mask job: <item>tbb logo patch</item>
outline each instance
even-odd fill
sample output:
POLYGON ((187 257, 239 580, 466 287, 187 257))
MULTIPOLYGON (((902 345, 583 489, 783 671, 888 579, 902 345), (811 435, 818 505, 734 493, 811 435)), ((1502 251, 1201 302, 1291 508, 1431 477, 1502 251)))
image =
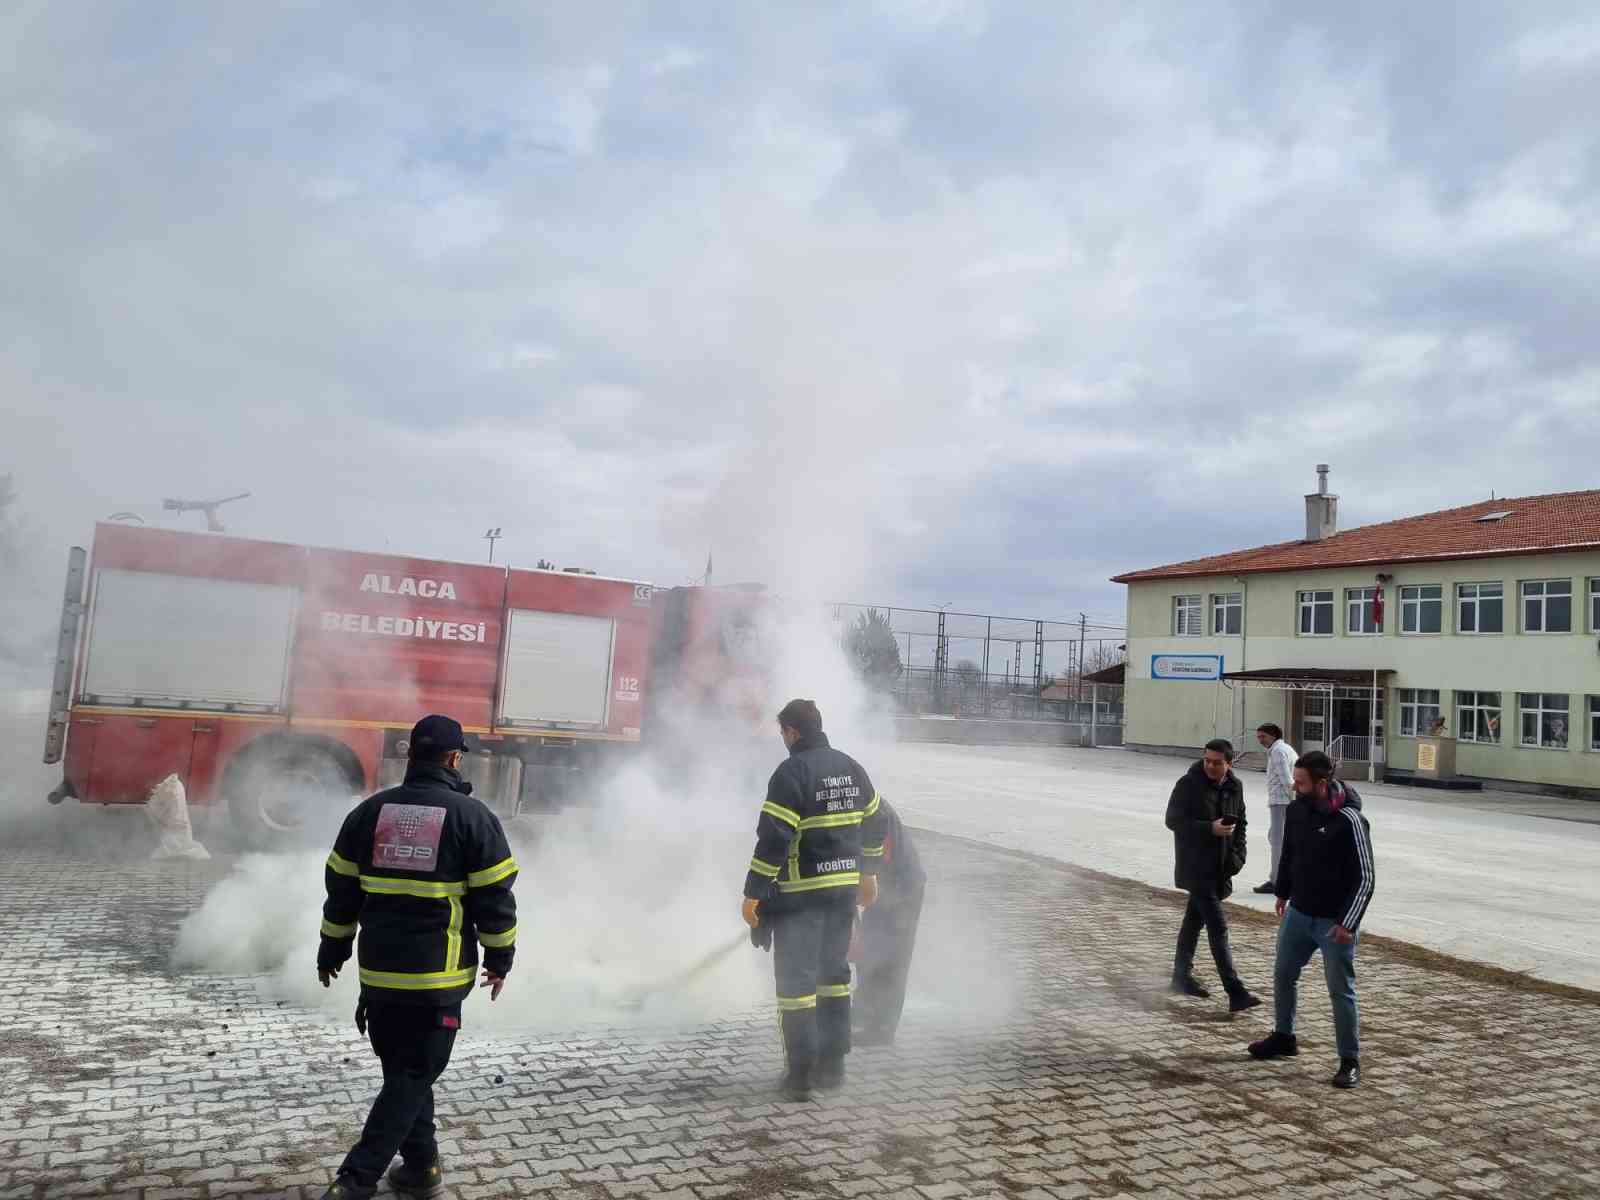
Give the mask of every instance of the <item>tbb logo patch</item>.
POLYGON ((374 868, 420 872, 434 872, 437 867, 445 809, 432 806, 385 803, 380 810, 376 827, 372 864, 374 868))

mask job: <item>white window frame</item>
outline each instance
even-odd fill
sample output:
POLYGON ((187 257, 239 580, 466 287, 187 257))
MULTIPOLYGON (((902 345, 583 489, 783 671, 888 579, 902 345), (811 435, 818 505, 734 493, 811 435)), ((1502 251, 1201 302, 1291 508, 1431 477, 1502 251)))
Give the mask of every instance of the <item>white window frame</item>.
POLYGON ((1415 584, 1399 587, 1400 622, 1399 630, 1400 636, 1415 637, 1442 636, 1445 626, 1443 609, 1444 597, 1444 584, 1415 584), (1425 631, 1420 628, 1423 606, 1435 602, 1438 606, 1438 630, 1425 631), (1417 628, 1407 629, 1408 609, 1417 628), (1426 590, 1433 590, 1437 592, 1436 596, 1421 595, 1426 590))
POLYGON ((1465 636, 1503 636, 1505 628, 1505 589, 1502 581, 1481 581, 1456 585, 1456 633, 1465 636), (1482 604, 1499 599, 1501 609, 1500 630, 1488 631, 1482 629, 1482 604), (1473 624, 1478 627, 1470 630, 1464 628, 1464 612, 1469 603, 1473 608, 1473 624), (1484 595, 1483 588, 1498 588, 1498 595, 1484 595))
POLYGON ((1243 592, 1212 594, 1210 598, 1212 619, 1212 636, 1217 637, 1242 637, 1244 615, 1243 610, 1243 592), (1226 628, 1226 616, 1232 612, 1236 612, 1238 629, 1230 633, 1226 628), (1223 627, 1219 628, 1219 618, 1223 618, 1220 623, 1223 627))
POLYGON ((1503 734, 1503 693, 1496 691, 1457 691, 1455 695, 1456 709, 1456 737, 1458 741, 1482 745, 1499 745, 1503 734), (1493 713, 1491 719, 1496 735, 1490 739, 1477 736, 1478 724, 1477 716, 1481 713, 1493 713), (1495 697, 1495 703, 1486 702, 1486 697, 1495 697))
POLYGON ((1321 638, 1334 636, 1335 628, 1334 614, 1335 604, 1335 593, 1333 589, 1305 589, 1297 591, 1297 636, 1321 638), (1315 621, 1316 609, 1326 605, 1329 615, 1329 628, 1327 633, 1315 632, 1315 621), (1311 631, 1305 629, 1307 612, 1311 614, 1311 631))
POLYGON ((1174 637, 1185 638, 1198 638, 1202 636, 1204 613, 1202 598, 1199 594, 1182 594, 1173 596, 1172 613, 1172 629, 1174 637), (1186 620, 1187 613, 1193 620, 1186 620))
POLYGON ((1588 695, 1586 708, 1589 730, 1589 750, 1600 753, 1600 695, 1588 695))
POLYGON ((1590 577, 1587 582, 1586 594, 1589 617, 1589 623, 1588 632, 1592 634, 1600 634, 1600 577, 1590 577))
POLYGON ((1572 607, 1575 597, 1571 579, 1541 579, 1521 581, 1518 589, 1520 626, 1523 633, 1536 636, 1564 636, 1573 632, 1572 607), (1548 630, 1548 601, 1552 595, 1547 589, 1553 585, 1564 585, 1567 591, 1554 593, 1556 597, 1564 596, 1568 601, 1569 616, 1567 628, 1562 630, 1548 630), (1531 629, 1527 619, 1528 601, 1535 598, 1539 599, 1540 629, 1531 629), (1528 590, 1534 587, 1540 588, 1540 592, 1530 595, 1528 590))
POLYGON ((1377 591, 1376 587, 1345 588, 1344 603, 1346 614, 1346 627, 1344 632, 1347 636, 1360 637, 1380 636, 1383 632, 1381 624, 1374 618, 1373 605, 1377 591), (1371 629, 1363 627, 1370 623, 1371 629))
POLYGON ((1523 748, 1564 751, 1568 749, 1572 740, 1570 695, 1553 693, 1518 693, 1519 743, 1523 748), (1547 714, 1552 717, 1559 716, 1566 725, 1566 744, 1545 743, 1543 739, 1544 721, 1547 714), (1538 734, 1536 741, 1529 741, 1524 732, 1524 717, 1536 714, 1538 734), (1558 709, 1551 702, 1558 700, 1564 703, 1558 709), (1529 701, 1535 702, 1531 707, 1529 701))
POLYGON ((1427 730, 1441 714, 1441 689, 1398 688, 1398 737, 1413 738, 1427 736, 1427 730), (1424 723, 1421 716, 1426 712, 1431 712, 1433 719, 1424 723), (1424 695, 1432 696, 1431 702, 1419 698, 1424 695))

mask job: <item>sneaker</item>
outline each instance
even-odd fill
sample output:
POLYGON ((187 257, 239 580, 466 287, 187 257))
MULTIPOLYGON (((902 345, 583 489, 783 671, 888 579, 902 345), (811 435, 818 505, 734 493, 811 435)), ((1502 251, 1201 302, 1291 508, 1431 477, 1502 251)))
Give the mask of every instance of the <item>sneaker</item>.
POLYGON ((340 1175, 322 1195, 321 1200, 369 1200, 376 1195, 376 1186, 360 1186, 347 1176, 340 1175))
POLYGON ((1270 880, 1252 889, 1254 893, 1263 895, 1274 894, 1275 890, 1275 884, 1270 880))
POLYGON ((1259 1060, 1266 1060, 1281 1057, 1292 1057, 1298 1055, 1298 1047, 1295 1035, 1274 1031, 1266 1038, 1249 1045, 1248 1051, 1252 1058, 1259 1060))
POLYGON ((1170 989, 1173 993, 1196 998, 1209 998, 1210 992, 1199 984, 1192 975, 1175 976, 1172 980, 1170 989))
POLYGON ((1241 991, 1230 996, 1229 1001, 1230 1012, 1235 1014, 1262 1006, 1262 999, 1246 991, 1241 991))
POLYGON ((425 1168, 416 1168, 406 1164, 397 1165, 388 1172, 388 1180, 393 1191, 414 1200, 431 1200, 444 1192, 441 1166, 437 1158, 425 1168))
POLYGON ((786 1102, 804 1102, 811 1099, 811 1079, 809 1073, 786 1072, 778 1084, 778 1094, 780 1099, 786 1102))
POLYGON ((829 1091, 836 1090, 843 1087, 845 1080, 845 1062, 843 1056, 821 1059, 812 1073, 812 1085, 816 1090, 829 1091))
POLYGON ((1359 1060, 1351 1058, 1341 1058, 1339 1070, 1331 1081, 1332 1086, 1342 1089, 1351 1089, 1359 1086, 1361 1074, 1359 1060))

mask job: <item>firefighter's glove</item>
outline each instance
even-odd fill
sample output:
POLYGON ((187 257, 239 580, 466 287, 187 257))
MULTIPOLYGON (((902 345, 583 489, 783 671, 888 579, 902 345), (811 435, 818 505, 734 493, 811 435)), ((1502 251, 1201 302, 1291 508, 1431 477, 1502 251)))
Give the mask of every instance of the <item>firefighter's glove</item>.
POLYGON ((763 919, 750 931, 750 938, 752 946, 770 952, 772 946, 773 936, 771 925, 763 919))
POLYGON ((368 1008, 367 997, 363 991, 358 1000, 355 1011, 355 1024, 359 1033, 365 1036, 367 1032, 367 1014, 368 1008))
POLYGON ((742 917, 750 929, 751 945, 759 949, 770 950, 772 938, 771 929, 765 915, 761 910, 761 901, 756 898, 745 898, 742 905, 742 917))

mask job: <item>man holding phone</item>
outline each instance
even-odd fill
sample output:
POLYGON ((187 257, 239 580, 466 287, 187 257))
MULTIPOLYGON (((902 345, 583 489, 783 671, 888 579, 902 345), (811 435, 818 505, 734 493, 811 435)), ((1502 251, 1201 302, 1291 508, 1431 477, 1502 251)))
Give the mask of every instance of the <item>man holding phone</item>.
POLYGON ((1236 1013, 1259 1006, 1262 1002, 1246 988, 1233 966, 1226 918, 1221 901, 1232 893, 1232 879, 1243 868, 1246 856, 1246 820, 1242 785, 1231 769, 1234 756, 1233 744, 1222 738, 1207 743, 1201 757, 1175 785, 1167 806, 1165 822, 1175 838, 1175 885, 1190 895, 1179 934, 1171 986, 1177 994, 1206 998, 1210 993, 1195 980, 1192 970, 1201 927, 1206 929, 1211 952, 1229 1000, 1230 1011, 1236 1013))

